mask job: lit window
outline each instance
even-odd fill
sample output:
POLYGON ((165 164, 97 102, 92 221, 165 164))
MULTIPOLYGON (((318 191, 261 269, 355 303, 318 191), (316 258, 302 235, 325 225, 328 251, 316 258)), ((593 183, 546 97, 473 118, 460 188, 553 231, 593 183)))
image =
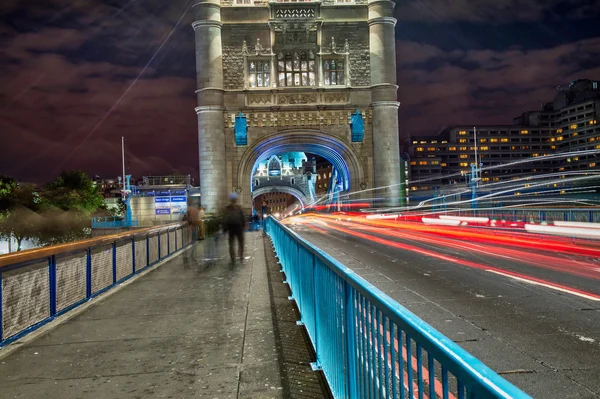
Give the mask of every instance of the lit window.
POLYGON ((439 141, 436 140, 433 140, 432 139, 431 144, 435 144, 439 141))
POLYGON ((419 161, 419 165, 426 165, 429 163, 426 161, 419 161))
POLYGON ((424 150, 423 147, 418 147, 417 146, 416 151, 421 152, 424 150))
POLYGON ((466 154, 461 154, 460 153, 459 158, 464 159, 468 158, 468 155, 466 154))
POLYGON ((466 135, 467 133, 467 132, 463 130, 464 131, 459 131, 459 133, 457 134, 462 135, 466 135))
POLYGON ((479 148, 481 149, 479 150, 485 151, 489 150, 489 147, 487 146, 483 146, 479 148))
POLYGON ((557 138, 556 136, 556 141, 562 141, 563 140, 563 136, 558 136, 557 138))
POLYGON ((550 138, 550 142, 555 142, 555 138, 550 138))
POLYGON ((270 61, 262 61, 250 60, 248 65, 249 79, 249 85, 251 88, 260 87, 270 87, 270 61))
POLYGON ((557 146, 553 145, 552 144, 551 149, 556 149, 556 147, 557 146))
POLYGON ((412 141, 412 144, 418 144, 418 141, 412 141))
POLYGON ((441 163, 438 161, 431 161, 431 165, 438 165, 441 163))
POLYGON ((571 126, 570 124, 570 129, 573 130, 577 129, 577 124, 572 124, 571 126))
POLYGON ((563 131, 563 129, 557 129, 556 133, 562 133, 563 131))
POLYGON ((456 151, 457 148, 453 146, 447 148, 449 149, 447 150, 452 151, 456 151))
POLYGON ((325 59, 323 62, 323 72, 324 82, 326 86, 333 85, 345 85, 344 77, 345 76, 344 69, 344 61, 336 59, 325 59))
POLYGON ((591 120, 589 123, 589 125, 595 125, 597 124, 597 120, 591 120))
POLYGON ((441 163, 442 168, 443 167, 447 167, 447 163, 441 163))
POLYGON ((279 86, 315 86, 315 66, 314 55, 311 50, 308 55, 306 51, 292 53, 288 52, 278 54, 278 80, 279 86))
POLYGON ((459 142, 462 143, 466 143, 467 141, 467 139, 466 139, 462 138, 464 139, 459 139, 459 142))
POLYGON ((591 163, 587 166, 591 167, 595 167, 596 165, 596 163, 591 163))
POLYGON ((460 149, 459 147, 460 151, 466 151, 467 149, 467 147, 460 147, 460 149))
POLYGON ((420 144, 427 144, 427 141, 420 141, 420 144))
POLYGON ((412 166, 416 166, 417 164, 417 162, 415 161, 411 161, 410 164, 412 166))
POLYGON ((430 151, 436 151, 436 148, 434 147, 428 147, 427 150, 428 151, 432 152, 430 151))
POLYGON ((483 138, 481 139, 480 140, 481 143, 486 143, 488 141, 487 138, 483 138))
POLYGON ((572 135, 572 137, 574 137, 578 136, 578 132, 574 132, 572 135))
POLYGON ((446 141, 448 140, 444 140, 440 143, 445 144, 449 143, 446 141))
POLYGON ((534 153, 533 155, 532 153, 532 157, 537 157, 540 155, 538 153, 534 153))
POLYGON ((522 130, 520 133, 523 135, 525 135, 529 134, 528 130, 522 130))
POLYGON ((462 167, 467 167, 468 165, 468 163, 466 162, 461 162, 460 165, 462 167))
POLYGON ((594 139, 596 138, 592 137, 588 139, 589 142, 593 142, 596 140, 594 139))
POLYGON ((501 142, 507 142, 510 140, 507 138, 501 138, 501 142))
POLYGON ((498 141, 498 139, 497 138, 494 138, 490 139, 490 142, 493 143, 497 143, 498 141))

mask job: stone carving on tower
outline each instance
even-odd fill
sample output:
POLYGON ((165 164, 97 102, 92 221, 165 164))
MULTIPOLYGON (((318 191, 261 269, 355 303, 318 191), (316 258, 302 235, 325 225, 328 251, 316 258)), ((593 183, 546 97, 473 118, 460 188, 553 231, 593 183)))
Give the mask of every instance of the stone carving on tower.
POLYGON ((239 188, 242 205, 251 204, 252 191, 250 175, 254 164, 261 157, 272 157, 269 148, 276 146, 283 149, 310 151, 343 163, 339 165, 341 187, 349 192, 363 187, 392 186, 399 182, 398 129, 395 66, 393 0, 357 0, 353 3, 338 4, 329 0, 321 2, 277 2, 234 0, 198 0, 194 7, 196 19, 193 25, 196 34, 197 108, 202 203, 212 212, 227 198, 227 192, 239 188), (241 125, 242 117, 246 121, 247 133, 244 137, 241 125), (249 8, 247 12, 239 12, 238 5, 249 8), (237 115, 238 129, 234 129, 237 115))

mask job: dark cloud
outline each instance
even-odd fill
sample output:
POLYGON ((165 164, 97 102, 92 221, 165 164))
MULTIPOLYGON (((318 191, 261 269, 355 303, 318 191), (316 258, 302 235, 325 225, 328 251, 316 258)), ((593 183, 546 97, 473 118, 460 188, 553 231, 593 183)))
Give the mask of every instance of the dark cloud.
MULTIPOLYGON (((194 38, 188 0, 2 0, 0 4, 0 47, 0 173, 13 175, 22 180, 44 181, 52 178, 62 169, 81 168, 92 174, 112 176, 120 174, 120 139, 126 137, 129 171, 136 175, 177 171, 196 175, 198 160, 195 106, 194 38)), ((600 78, 600 28, 597 22, 600 11, 596 0, 455 0, 451 1, 403 0, 397 4, 397 61, 402 135, 432 133, 444 125, 472 123, 510 123, 512 117, 553 97, 556 87, 574 78, 600 78)))

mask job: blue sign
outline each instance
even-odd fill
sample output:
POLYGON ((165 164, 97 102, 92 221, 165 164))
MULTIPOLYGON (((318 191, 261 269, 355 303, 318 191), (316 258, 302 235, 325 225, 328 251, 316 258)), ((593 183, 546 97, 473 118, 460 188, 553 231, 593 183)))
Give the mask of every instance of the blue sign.
POLYGON ((156 196, 170 196, 170 191, 158 191, 157 193, 156 191, 156 196))
POLYGON ((360 112, 358 110, 353 114, 351 116, 351 136, 352 142, 362 142, 364 137, 364 121, 360 112))
POLYGON ((240 146, 243 145, 247 145, 247 133, 248 129, 247 126, 246 117, 240 112, 235 118, 234 131, 235 135, 235 139, 236 145, 240 146))
POLYGON ((186 197, 184 196, 179 196, 175 197, 171 197, 171 202, 186 202, 186 197))
POLYGON ((186 190, 178 190, 176 191, 172 191, 171 194, 174 195, 180 196, 182 195, 186 195, 186 190))
POLYGON ((156 208, 155 211, 156 215, 163 215, 172 213, 170 208, 156 208))
POLYGON ((166 203, 170 202, 170 198, 166 197, 167 198, 159 197, 157 198, 155 198, 155 203, 166 203))

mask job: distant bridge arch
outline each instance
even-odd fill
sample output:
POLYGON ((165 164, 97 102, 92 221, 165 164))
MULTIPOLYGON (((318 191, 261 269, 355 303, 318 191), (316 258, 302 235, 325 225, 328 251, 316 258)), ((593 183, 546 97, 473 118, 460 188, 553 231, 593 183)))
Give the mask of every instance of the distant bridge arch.
MULTIPOLYGON (((304 152, 318 155, 329 161, 338 171, 342 180, 343 191, 348 191, 353 188, 357 189, 365 179, 365 171, 359 154, 350 143, 321 130, 301 129, 289 129, 266 136, 248 146, 242 155, 237 167, 237 179, 242 203, 249 203, 255 196, 252 190, 252 178, 259 163, 273 155, 291 152, 304 152)), ((277 185, 261 187, 260 189, 268 189, 277 185)), ((278 189, 273 191, 284 192, 278 189)))

